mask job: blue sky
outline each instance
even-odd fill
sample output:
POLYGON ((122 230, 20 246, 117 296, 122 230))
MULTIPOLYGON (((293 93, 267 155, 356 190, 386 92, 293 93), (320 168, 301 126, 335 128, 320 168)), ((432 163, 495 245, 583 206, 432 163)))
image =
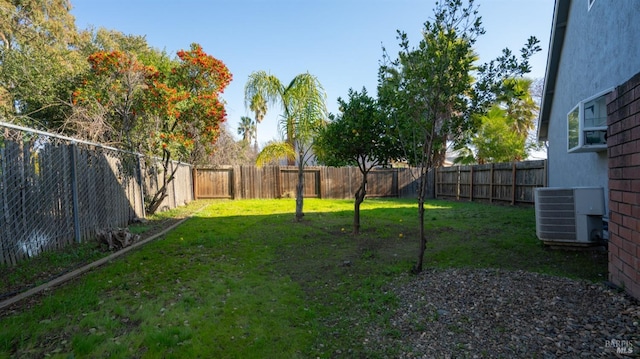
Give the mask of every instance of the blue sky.
MULTIPOLYGON (((391 55, 397 53, 396 29, 405 31, 414 45, 418 42, 424 22, 432 18, 435 0, 187 0, 179 1, 157 0, 72 0, 72 12, 80 29, 102 27, 134 35, 144 35, 150 46, 166 51, 173 57, 179 49, 188 49, 192 42, 199 43, 207 53, 223 61, 233 74, 233 80, 222 96, 227 103, 229 129, 237 137, 237 125, 241 116, 254 116, 244 107, 244 86, 251 71, 266 70, 287 84, 297 74, 308 72, 318 77, 327 94, 327 106, 330 112, 337 113, 337 97, 346 97, 349 87, 359 91, 364 86, 373 97, 376 93, 377 73, 383 45, 391 55)), ((532 58, 532 78, 544 78, 553 11, 553 0, 476 0, 486 33, 477 41, 476 50, 482 62, 486 62, 500 55, 502 49, 506 47, 517 53, 530 36, 536 36, 541 42, 542 50, 532 58)), ((281 108, 270 108, 265 119, 258 127, 258 140, 261 145, 280 136, 277 125, 281 108)))

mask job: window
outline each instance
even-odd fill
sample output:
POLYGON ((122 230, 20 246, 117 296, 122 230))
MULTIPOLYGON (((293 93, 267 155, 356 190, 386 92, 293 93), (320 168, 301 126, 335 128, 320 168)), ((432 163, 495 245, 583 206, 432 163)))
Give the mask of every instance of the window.
POLYGON ((568 114, 568 149, 570 150, 579 146, 579 104, 568 114))
POLYGON ((607 125, 606 95, 612 90, 607 90, 578 103, 567 115, 567 122, 568 152, 572 153, 602 151, 607 149, 606 139, 607 125))

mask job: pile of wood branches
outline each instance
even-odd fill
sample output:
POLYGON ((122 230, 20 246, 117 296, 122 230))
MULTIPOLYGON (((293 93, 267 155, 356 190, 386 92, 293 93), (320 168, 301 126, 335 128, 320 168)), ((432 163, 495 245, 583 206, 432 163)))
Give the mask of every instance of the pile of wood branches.
POLYGON ((140 240, 140 235, 130 233, 127 228, 117 228, 115 229, 98 230, 96 234, 97 239, 102 246, 106 246, 108 251, 116 251, 127 247, 140 240))

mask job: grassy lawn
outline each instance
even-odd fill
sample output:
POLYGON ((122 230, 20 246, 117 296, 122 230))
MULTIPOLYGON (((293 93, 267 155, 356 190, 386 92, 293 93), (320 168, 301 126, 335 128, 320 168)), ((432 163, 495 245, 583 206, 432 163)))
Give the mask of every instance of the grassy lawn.
MULTIPOLYGON (((246 358, 375 357, 393 356, 395 348, 387 348, 385 352, 370 352, 363 338, 369 324, 383 327, 398 298, 385 289, 391 281, 412 280, 407 274, 416 259, 418 246, 416 201, 390 200, 366 200, 362 207, 362 233, 358 238, 350 235, 353 203, 348 200, 310 200, 305 200, 305 221, 293 223, 294 200, 261 200, 215 201, 168 235, 41 297, 33 306, 0 317, 0 357, 119 357, 172 358, 212 357, 246 358)), ((433 201, 428 204, 427 221, 429 241, 425 262, 427 267, 484 267, 525 270, 597 281, 606 279, 606 256, 584 251, 561 251, 545 249, 535 237, 534 209, 441 201, 433 201)))
MULTIPOLYGON (((32 259, 23 261, 14 266, 0 266, 0 301, 18 293, 47 282, 66 273, 111 254, 106 250, 106 246, 102 246, 98 243, 92 241, 65 246, 64 250, 45 252, 32 259)), ((175 209, 150 216, 146 222, 133 225, 129 227, 131 233, 148 235, 159 232, 163 229, 197 211, 206 206, 207 201, 198 201, 175 209)))

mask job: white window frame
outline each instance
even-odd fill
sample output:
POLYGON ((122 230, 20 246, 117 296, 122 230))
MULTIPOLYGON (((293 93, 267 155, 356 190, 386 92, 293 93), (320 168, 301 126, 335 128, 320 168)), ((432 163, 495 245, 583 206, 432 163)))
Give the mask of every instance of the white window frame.
POLYGON ((607 94, 614 90, 611 88, 596 94, 579 102, 567 114, 567 151, 570 153, 595 152, 604 151, 607 149, 606 138, 607 127, 606 122, 606 103, 599 105, 598 112, 605 111, 605 118, 604 122, 596 126, 585 123, 585 111, 594 110, 593 107, 596 103, 585 107, 585 105, 600 99, 605 100, 607 94), (589 138, 597 138, 599 143, 590 143, 589 138))

